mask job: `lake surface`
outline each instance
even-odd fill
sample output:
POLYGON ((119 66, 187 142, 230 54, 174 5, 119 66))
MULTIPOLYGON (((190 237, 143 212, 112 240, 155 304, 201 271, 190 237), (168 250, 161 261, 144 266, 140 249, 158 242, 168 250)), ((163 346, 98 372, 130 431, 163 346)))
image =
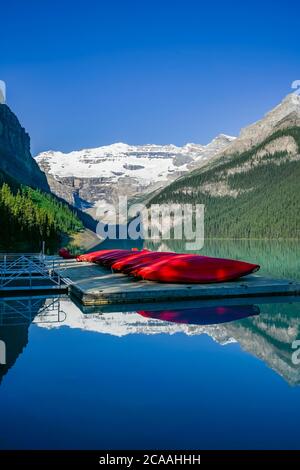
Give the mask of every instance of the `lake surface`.
MULTIPOLYGON (((0 340, 6 344, 6 365, 0 365, 0 413, 1 419, 0 448, 5 449, 156 449, 212 449, 241 448, 299 449, 300 395, 300 366, 294 341, 300 340, 300 302, 292 298, 254 302, 236 301, 182 303, 152 306, 144 305, 133 311, 110 307, 84 312, 68 298, 0 300, 0 340)), ((300 280, 299 243, 252 241, 208 241, 201 253, 238 258, 260 263, 264 274, 300 280)), ((182 245, 161 247, 182 250, 182 245)))

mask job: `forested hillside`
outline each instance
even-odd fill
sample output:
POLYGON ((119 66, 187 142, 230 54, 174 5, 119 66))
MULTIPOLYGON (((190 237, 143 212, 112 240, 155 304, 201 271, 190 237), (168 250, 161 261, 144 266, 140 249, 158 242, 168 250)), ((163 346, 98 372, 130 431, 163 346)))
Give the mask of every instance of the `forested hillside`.
POLYGON ((30 137, 20 123, 17 117, 6 104, 0 104, 0 250, 23 251, 40 250, 42 241, 46 242, 47 251, 54 251, 62 235, 80 230, 83 226, 76 214, 67 204, 63 203, 56 197, 50 194, 46 178, 31 155, 30 148, 30 137))
POLYGON ((61 202, 56 197, 36 189, 21 185, 17 182, 2 172, 0 178, 0 250, 40 250, 42 241, 46 241, 46 247, 51 250, 57 245, 62 235, 71 233, 79 230, 83 228, 82 224, 75 213, 66 204, 61 202))
POLYGON ((231 238, 300 238, 300 193, 299 189, 300 175, 300 127, 292 127, 274 133, 260 144, 243 153, 226 156, 220 158, 185 177, 180 178, 166 188, 152 199, 150 203, 198 203, 205 204, 205 237, 231 238))

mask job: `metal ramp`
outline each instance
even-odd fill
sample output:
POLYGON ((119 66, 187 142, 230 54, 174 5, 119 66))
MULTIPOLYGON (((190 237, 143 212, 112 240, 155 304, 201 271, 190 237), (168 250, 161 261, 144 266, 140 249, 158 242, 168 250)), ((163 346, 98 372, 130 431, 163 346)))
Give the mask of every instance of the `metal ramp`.
POLYGON ((0 254, 0 295, 5 295, 9 293, 30 293, 43 291, 48 292, 54 291, 61 292, 67 292, 68 288, 68 283, 63 279, 59 273, 59 260, 46 257, 42 254, 30 253, 24 254, 5 253, 7 254, 0 254))

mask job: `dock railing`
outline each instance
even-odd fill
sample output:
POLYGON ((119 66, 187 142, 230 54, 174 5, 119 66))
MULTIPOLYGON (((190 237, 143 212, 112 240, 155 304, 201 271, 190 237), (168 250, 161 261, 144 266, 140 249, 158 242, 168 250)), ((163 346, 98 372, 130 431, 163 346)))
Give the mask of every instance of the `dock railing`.
POLYGON ((47 257, 41 253, 22 253, 18 254, 14 253, 0 253, 0 290, 13 288, 20 284, 20 289, 31 289, 39 285, 40 289, 44 286, 55 285, 59 288, 62 284, 62 279, 60 273, 59 265, 60 261, 55 258, 52 259, 47 257))

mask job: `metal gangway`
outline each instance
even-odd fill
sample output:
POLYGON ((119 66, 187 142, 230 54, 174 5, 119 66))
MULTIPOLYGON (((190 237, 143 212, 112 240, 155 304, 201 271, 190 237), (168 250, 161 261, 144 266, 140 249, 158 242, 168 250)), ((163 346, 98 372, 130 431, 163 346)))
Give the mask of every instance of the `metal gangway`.
POLYGON ((47 257, 42 253, 0 253, 0 293, 8 291, 20 291, 63 290, 67 286, 60 274, 60 261, 56 258, 47 257))

